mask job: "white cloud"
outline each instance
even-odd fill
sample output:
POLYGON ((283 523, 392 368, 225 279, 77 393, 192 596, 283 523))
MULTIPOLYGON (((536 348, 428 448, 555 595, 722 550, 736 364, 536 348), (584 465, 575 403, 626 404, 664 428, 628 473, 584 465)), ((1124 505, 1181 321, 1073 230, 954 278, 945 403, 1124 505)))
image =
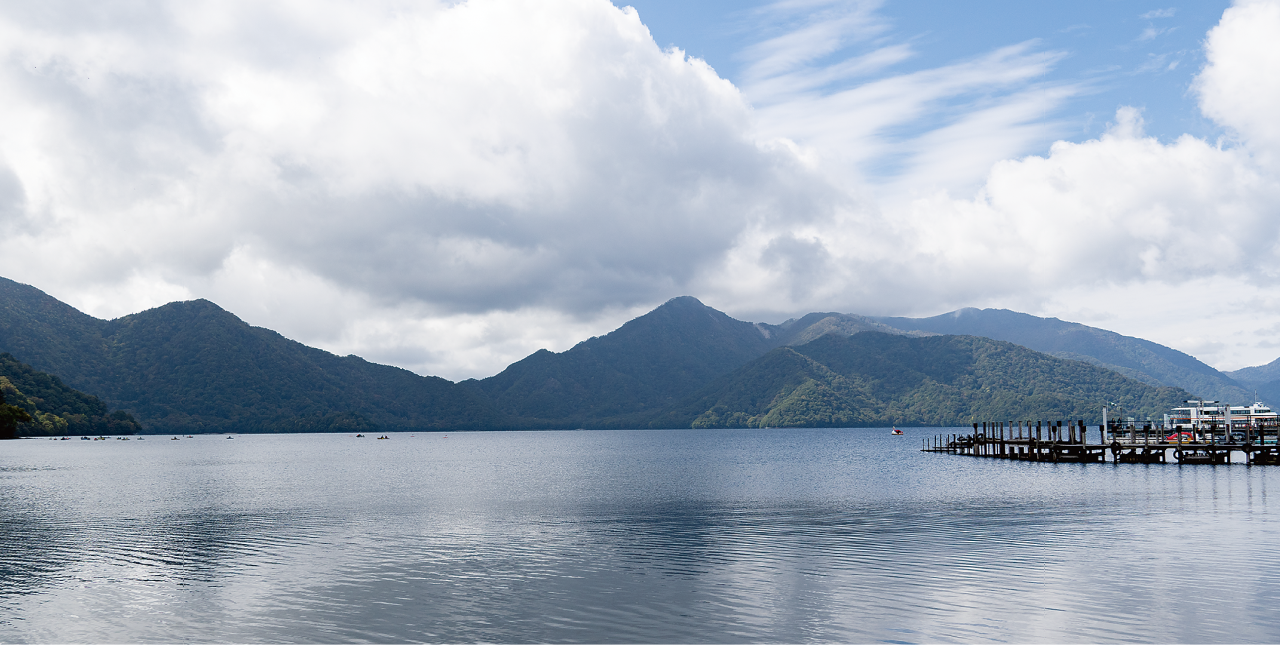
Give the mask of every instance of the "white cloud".
POLYGON ((1280 153, 1280 124, 1275 117, 1280 111, 1280 51, 1274 46, 1280 35, 1280 3, 1272 1, 1246 0, 1227 10, 1218 26, 1210 31, 1206 44, 1207 66, 1197 79, 1196 87, 1201 99, 1201 108, 1206 115, 1233 131, 1243 145, 1268 163, 1274 163, 1280 153))
POLYGON ((1080 318, 1180 347, 1229 368, 1270 361, 1274 340, 1255 333, 1264 322, 1280 322, 1280 308, 1257 294, 1276 286, 1280 272, 1271 261, 1280 248, 1280 181, 1269 163, 1280 146, 1274 114, 1280 114, 1280 62, 1271 44, 1280 38, 1280 4, 1245 2, 1229 10, 1207 41, 1209 63, 1195 84, 1206 114, 1236 133, 1238 143, 1211 142, 1185 135, 1165 144, 1145 134, 1140 110, 1121 106, 1107 132, 1093 141, 1054 143, 1047 155, 1014 156, 1052 124, 1043 117, 1078 88, 1067 86, 1040 88, 1026 85, 1055 59, 1027 44, 946 68, 885 78, 827 94, 802 92, 761 110, 770 133, 789 136, 817 150, 826 167, 841 153, 861 164, 879 164, 890 150, 907 158, 899 174, 864 189, 875 193, 877 209, 856 205, 815 227, 751 230, 727 260, 722 274, 708 283, 708 291, 731 294, 734 307, 749 311, 771 296, 781 298, 780 310, 836 309, 859 312, 929 315, 964 306, 1002 306, 1045 315, 1080 318), (882 134, 893 125, 911 122, 947 96, 987 87, 1008 88, 986 106, 968 105, 948 123, 905 139, 882 134))
MULTIPOLYGON (((565 331, 563 320, 595 321, 678 294, 747 227, 784 218, 804 222, 819 213, 830 189, 809 172, 791 145, 757 139, 747 102, 703 62, 657 47, 635 13, 598 0, 535 3, 479 0, 463 3, 157 3, 138 8, 103 4, 87 19, 72 2, 45 12, 8 11, 0 17, 2 156, 12 173, 0 173, 0 210, 18 251, 0 258, 0 273, 43 287, 98 315, 115 315, 181 295, 208 296, 301 340, 343 345, 372 329, 349 311, 365 307, 409 318, 392 329, 427 328, 456 316, 508 320, 515 312, 554 312, 531 317, 565 331)), ((455 377, 462 369, 439 363, 440 371, 455 377)))
MULTIPOLYGON (((763 104, 758 107, 762 131, 769 136, 786 137, 814 150, 832 169, 854 178, 880 175, 882 168, 939 164, 930 158, 929 138, 983 140, 982 146, 954 147, 944 153, 969 171, 949 177, 901 174, 913 184, 942 182, 967 187, 979 182, 991 162, 1024 151, 1028 142, 1039 140, 1061 127, 1039 119, 1078 90, 1068 85, 1035 84, 1062 54, 1035 50, 1031 42, 1005 47, 975 59, 937 68, 878 78, 852 87, 812 88, 811 78, 825 76, 828 69, 845 67, 847 60, 824 68, 798 70, 783 79, 768 78, 763 104), (904 136, 897 131, 926 121, 941 119, 941 125, 918 134, 904 136), (778 89, 797 85, 797 91, 781 94, 778 89), (795 75, 802 79, 794 84, 786 81, 795 75), (986 163, 973 164, 975 154, 986 163)), ((757 101, 757 85, 745 85, 744 92, 757 101)))
MULTIPOLYGON (((1085 88, 1043 80, 1063 55, 1029 40, 933 69, 891 72, 916 54, 910 44, 888 41, 877 3, 795 2, 773 4, 761 14, 785 26, 746 52, 748 69, 741 92, 700 61, 658 48, 636 14, 600 0, 346 3, 112 3, 9 6, 0 17, 0 223, 8 235, 0 275, 36 285, 97 315, 114 316, 178 298, 209 297, 246 319, 308 343, 455 379, 486 376, 541 346, 561 351, 677 294, 691 293, 730 313, 792 314, 811 309, 930 315, 953 307, 1002 305, 1044 314, 1091 311, 1131 334, 1142 334, 1141 316, 1113 305, 1225 286, 1245 290, 1274 288, 1280 184, 1273 169, 1280 142, 1280 59, 1271 44, 1280 38, 1280 5, 1245 1, 1229 9, 1207 40, 1208 63, 1195 84, 1205 114, 1231 131, 1233 141, 1211 142, 1187 136, 1165 143, 1144 135, 1140 111, 1122 107, 1106 135, 1029 156, 1030 147, 1063 129, 1047 115, 1085 88)), ((1221 296, 1230 326, 1220 346, 1181 326, 1156 340, 1184 340, 1234 368, 1271 340, 1255 332, 1280 323, 1280 306, 1233 293, 1221 296)), ((1213 309, 1189 308, 1185 319, 1214 330, 1213 309)))

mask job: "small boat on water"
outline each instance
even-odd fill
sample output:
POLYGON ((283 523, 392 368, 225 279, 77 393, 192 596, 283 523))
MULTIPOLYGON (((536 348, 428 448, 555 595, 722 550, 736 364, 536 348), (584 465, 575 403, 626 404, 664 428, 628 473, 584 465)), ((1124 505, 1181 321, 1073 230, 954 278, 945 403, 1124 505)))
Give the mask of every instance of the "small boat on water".
POLYGON ((904 435, 903 431, 895 427, 893 427, 891 433, 891 435, 904 435))

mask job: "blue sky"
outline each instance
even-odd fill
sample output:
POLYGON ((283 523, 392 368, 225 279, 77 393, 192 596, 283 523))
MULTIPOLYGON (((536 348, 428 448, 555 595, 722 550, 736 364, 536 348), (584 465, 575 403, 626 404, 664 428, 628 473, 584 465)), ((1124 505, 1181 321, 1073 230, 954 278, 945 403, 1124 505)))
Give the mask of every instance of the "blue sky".
MULTIPOLYGON (((1099 136, 1122 104, 1143 109, 1148 134, 1166 140, 1186 134, 1212 139, 1222 134, 1219 126, 1201 115, 1189 85, 1204 63, 1203 43, 1206 32, 1218 22, 1229 2, 1163 4, 1117 1, 1044 2, 1032 3, 1003 0, 956 2, 937 0, 887 1, 874 10, 884 30, 868 37, 850 33, 844 46, 813 62, 818 65, 833 63, 888 44, 909 44, 913 55, 873 76, 853 82, 933 68, 976 57, 1005 46, 1030 42, 1035 50, 1062 54, 1039 83, 1079 85, 1079 91, 1045 119, 1060 122, 1053 137, 1041 139, 1029 152, 1043 153, 1055 139, 1079 141, 1099 136)), ((639 0, 614 4, 635 7, 661 47, 679 47, 690 55, 704 59, 724 77, 740 83, 750 60, 744 51, 757 42, 852 3, 802 2, 780 22, 778 13, 762 9, 776 3, 708 1, 639 0)), ((935 123, 929 119, 906 130, 910 134, 935 123)), ((933 118, 946 120, 945 107, 933 118)))

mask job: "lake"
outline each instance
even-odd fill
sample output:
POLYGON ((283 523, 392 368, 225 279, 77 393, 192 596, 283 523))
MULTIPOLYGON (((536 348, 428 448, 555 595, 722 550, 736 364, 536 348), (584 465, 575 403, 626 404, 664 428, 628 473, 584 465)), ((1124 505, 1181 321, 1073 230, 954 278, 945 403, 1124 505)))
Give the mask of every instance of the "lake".
POLYGON ((394 433, 386 440, 339 435, 250 435, 96 441, 31 439, 0 443, 0 642, 341 642, 516 642, 668 643, 821 642, 1280 642, 1280 577, 1273 571, 1280 544, 1280 467, 1018 463, 920 452, 921 440, 940 429, 909 429, 899 438, 882 429, 735 430, 394 433))

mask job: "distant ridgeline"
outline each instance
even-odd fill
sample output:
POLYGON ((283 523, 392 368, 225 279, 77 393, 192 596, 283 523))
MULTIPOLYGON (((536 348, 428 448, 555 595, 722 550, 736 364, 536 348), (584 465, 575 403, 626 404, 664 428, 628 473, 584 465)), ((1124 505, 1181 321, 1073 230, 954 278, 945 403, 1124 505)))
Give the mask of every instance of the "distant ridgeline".
POLYGON ((537 351, 493 377, 456 383, 305 346, 266 329, 253 327, 207 300, 178 302, 110 321, 90 317, 30 286, 0 279, 0 348, 135 417, 146 432, 346 432, 416 430, 952 425, 996 419, 1083 419, 1096 425, 1103 405, 1117 401, 1128 414, 1157 417, 1184 400, 1210 389, 1243 391, 1237 382, 1188 356, 1149 342, 1083 326, 993 310, 965 310, 961 326, 984 331, 979 337, 937 334, 956 320, 878 319, 838 313, 816 313, 775 326, 738 321, 689 297, 679 297, 601 337, 593 337, 564 352, 537 351), (1051 351, 1055 357, 991 337, 1012 332, 1051 351))
POLYGON ((1094 420, 1107 401, 1123 402, 1128 412, 1157 417, 1191 396, 1181 389, 1151 386, 1084 362, 1060 359, 1010 343, 972 336, 938 336, 915 338, 865 331, 851 336, 827 335, 800 346, 776 349, 727 375, 659 418, 654 425, 717 428, 766 427, 843 427, 901 425, 926 426, 957 425, 976 420, 1094 420))
POLYGON ((106 404, 97 398, 65 386, 58 377, 37 371, 6 353, 0 353, 0 406, 12 406, 24 411, 28 420, 16 423, 16 428, 6 428, 6 424, 0 421, 0 438, 14 437, 8 433, 16 431, 16 436, 114 435, 135 434, 141 430, 139 423, 128 412, 120 411, 110 412, 106 404))

